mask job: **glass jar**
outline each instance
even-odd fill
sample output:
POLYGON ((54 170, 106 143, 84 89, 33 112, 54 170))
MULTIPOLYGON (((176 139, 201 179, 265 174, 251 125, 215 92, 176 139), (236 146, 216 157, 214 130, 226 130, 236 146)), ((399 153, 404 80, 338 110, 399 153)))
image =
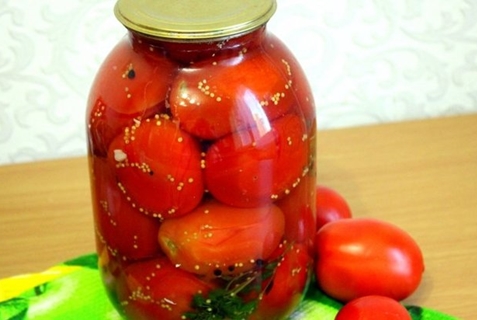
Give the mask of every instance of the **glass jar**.
POLYGON ((118 311, 127 319, 280 319, 288 317, 301 300, 310 278, 312 259, 311 243, 315 228, 315 143, 316 125, 314 104, 310 88, 297 61, 281 41, 266 29, 266 24, 277 8, 274 0, 246 0, 212 1, 118 0, 114 13, 129 31, 104 61, 91 88, 87 111, 88 149, 96 241, 101 274, 107 293, 118 311))

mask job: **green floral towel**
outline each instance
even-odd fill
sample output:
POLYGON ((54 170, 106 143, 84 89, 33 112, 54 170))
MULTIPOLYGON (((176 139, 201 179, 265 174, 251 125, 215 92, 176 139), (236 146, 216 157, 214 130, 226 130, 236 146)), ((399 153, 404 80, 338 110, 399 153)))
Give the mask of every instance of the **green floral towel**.
MULTIPOLYGON (((112 307, 106 296, 99 277, 97 267, 97 255, 89 254, 66 262, 37 274, 23 275, 0 280, 0 320, 79 320, 83 319, 94 320, 121 320, 120 316, 112 307)), ((328 297, 312 285, 305 298, 290 320, 305 320, 310 319, 333 320, 342 304, 328 297)), ((453 320, 457 318, 429 309, 410 305, 408 309, 414 320, 453 320)))

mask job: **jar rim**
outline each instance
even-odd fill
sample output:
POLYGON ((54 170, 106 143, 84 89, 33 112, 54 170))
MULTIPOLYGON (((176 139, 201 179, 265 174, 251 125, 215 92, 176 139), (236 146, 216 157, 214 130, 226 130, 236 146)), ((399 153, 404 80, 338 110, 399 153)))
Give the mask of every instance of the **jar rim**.
POLYGON ((118 0, 115 6, 114 11, 116 18, 128 29, 150 36, 172 40, 180 41, 220 39, 238 35, 252 31, 264 25, 275 13, 277 5, 276 0, 210 0, 206 1, 194 0, 177 0, 173 1, 161 0, 118 0))

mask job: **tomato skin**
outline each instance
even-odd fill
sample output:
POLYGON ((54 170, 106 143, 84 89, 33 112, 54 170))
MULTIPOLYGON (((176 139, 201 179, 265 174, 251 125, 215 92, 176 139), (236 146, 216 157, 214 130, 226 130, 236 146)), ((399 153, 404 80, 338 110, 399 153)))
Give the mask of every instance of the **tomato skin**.
POLYGON ((181 319, 184 313, 191 311, 191 302, 195 294, 207 294, 214 286, 202 281, 193 275, 173 266, 165 257, 137 262, 130 265, 124 269, 124 273, 117 285, 118 287, 118 298, 121 309, 128 319, 147 320, 157 319, 166 320, 172 320, 181 319))
POLYGON ((275 202, 276 205, 283 211, 285 218, 285 232, 284 239, 292 243, 302 243, 308 245, 311 252, 313 245, 313 239, 316 232, 316 217, 315 206, 314 206, 316 178, 313 173, 307 173, 301 180, 297 187, 294 188, 289 195, 275 202))
POLYGON ((204 275, 210 278, 225 275, 235 275, 253 268, 257 259, 266 260, 278 246, 284 233, 284 219, 283 214, 279 208, 273 205, 256 208, 239 208, 227 206, 214 200, 205 202, 193 211, 182 217, 164 221, 160 228, 158 236, 161 247, 170 260, 184 270, 200 275, 204 275))
POLYGON ((338 300, 347 301, 367 295, 383 295, 399 301, 407 297, 417 289, 421 280, 424 269, 423 257, 419 246, 409 234, 390 223, 375 219, 365 218, 335 220, 327 224, 318 231, 315 238, 315 246, 317 257, 315 265, 315 272, 318 284, 325 293, 338 300))
POLYGON ((143 118, 155 113, 164 112, 166 96, 169 89, 169 84, 176 71, 176 65, 161 55, 151 53, 136 42, 124 38, 113 50, 103 63, 94 81, 88 100, 87 121, 90 141, 89 145, 93 153, 103 156, 107 153, 108 147, 113 138, 121 132, 123 128, 130 124, 134 118, 143 118))
POLYGON ((383 319, 390 320, 410 320, 412 319, 405 307, 395 300, 388 297, 380 296, 363 296, 365 297, 358 298, 349 302, 343 307, 339 311, 334 320, 379 320, 383 319))
POLYGON ((95 226, 97 237, 97 241, 107 247, 108 251, 121 261, 130 261, 147 258, 160 254, 160 247, 155 238, 159 229, 160 221, 151 217, 148 217, 130 205, 118 187, 113 170, 108 164, 106 160, 101 158, 90 159, 93 170, 91 177, 91 184, 93 189, 92 198, 93 208, 95 211, 95 226))
POLYGON ((201 201, 204 190, 204 185, 202 175, 200 145, 195 139, 181 129, 166 116, 159 116, 139 122, 130 127, 126 128, 125 132, 114 139, 108 152, 108 161, 115 170, 119 186, 132 205, 144 214, 161 219, 165 219, 182 215, 194 209, 201 201))
POLYGON ((127 38, 123 38, 112 51, 103 63, 93 83, 89 98, 89 105, 93 105, 98 97, 109 107, 120 113, 127 114, 132 114, 143 111, 164 101, 169 88, 170 83, 176 72, 177 65, 173 63, 163 55, 151 52, 143 47, 144 46, 127 38))
POLYGON ((237 132, 218 140, 209 147, 206 156, 206 166, 204 173, 207 188, 216 199, 231 206, 246 207, 254 207, 266 204, 279 199, 290 193, 293 188, 297 186, 301 178, 308 168, 309 143, 303 122, 296 115, 290 114, 276 120, 262 128, 254 128, 237 132))
POLYGON ((327 223, 333 221, 352 217, 352 213, 350 208, 347 202, 344 197, 335 190, 329 187, 322 185, 318 185, 316 188, 316 208, 317 212, 316 225, 316 230, 318 230, 322 227, 327 223))
POLYGON ((113 139, 121 133, 126 127, 130 126, 134 123, 134 119, 144 119, 159 113, 164 112, 166 108, 164 103, 160 103, 143 111, 127 114, 118 112, 112 108, 107 106, 101 98, 98 98, 91 107, 90 116, 88 120, 89 146, 90 153, 102 157, 106 157, 108 148, 113 139))
POLYGON ((294 111, 298 114, 302 115, 306 122, 310 134, 315 134, 316 130, 316 118, 315 105, 312 90, 305 77, 304 72, 296 58, 295 59, 286 46, 279 38, 272 34, 267 34, 265 43, 263 49, 268 57, 277 61, 281 61, 278 65, 282 73, 286 75, 290 82, 291 93, 289 94, 295 96, 296 102, 293 106, 294 111))
POLYGON ((267 282, 265 285, 269 285, 269 288, 266 288, 256 310, 250 320, 260 319, 273 320, 285 319, 291 314, 298 305, 302 299, 308 283, 312 262, 312 258, 308 253, 308 248, 304 245, 294 245, 288 246, 285 244, 281 249, 285 248, 285 253, 277 268, 271 284, 267 282))
POLYGON ((184 130, 202 139, 213 140, 234 132, 240 130, 261 125, 262 122, 266 122, 282 116, 290 110, 294 101, 294 97, 290 90, 289 79, 280 69, 281 62, 271 60, 259 50, 255 50, 246 55, 238 51, 235 56, 225 59, 213 58, 195 63, 191 67, 180 70, 171 87, 170 102, 172 115, 179 121, 184 130))

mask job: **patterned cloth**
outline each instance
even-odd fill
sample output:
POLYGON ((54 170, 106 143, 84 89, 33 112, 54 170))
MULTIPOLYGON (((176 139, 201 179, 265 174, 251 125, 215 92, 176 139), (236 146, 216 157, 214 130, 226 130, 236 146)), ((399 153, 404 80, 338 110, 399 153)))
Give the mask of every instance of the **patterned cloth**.
MULTIPOLYGON (((22 275, 0 280, 0 320, 80 320, 84 319, 93 320, 122 320, 120 316, 113 308, 104 292, 97 268, 97 255, 89 254, 65 262, 40 273, 22 275)), ((310 319, 333 320, 342 304, 325 295, 314 286, 310 286, 305 298, 289 320, 305 320, 310 319)), ((458 318, 443 314, 437 311, 417 306, 406 306, 413 320, 454 320, 458 318)))

